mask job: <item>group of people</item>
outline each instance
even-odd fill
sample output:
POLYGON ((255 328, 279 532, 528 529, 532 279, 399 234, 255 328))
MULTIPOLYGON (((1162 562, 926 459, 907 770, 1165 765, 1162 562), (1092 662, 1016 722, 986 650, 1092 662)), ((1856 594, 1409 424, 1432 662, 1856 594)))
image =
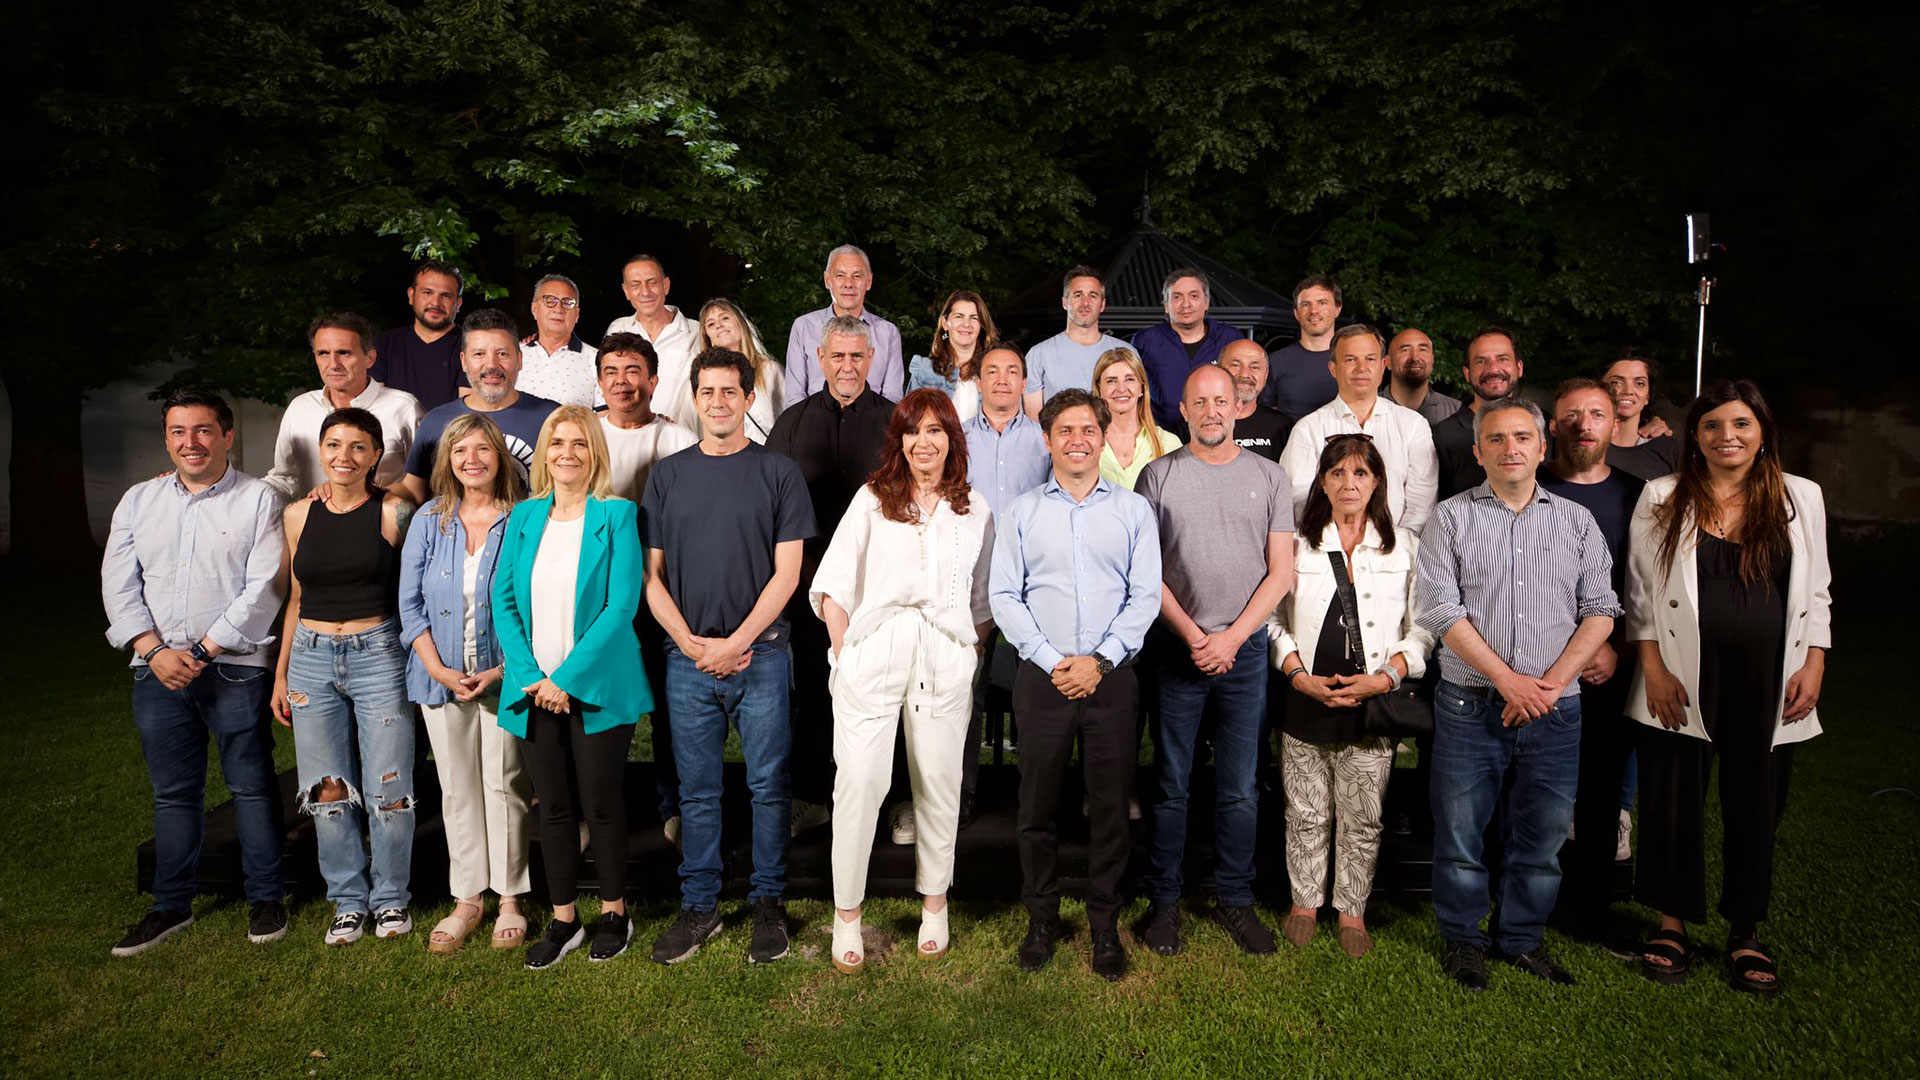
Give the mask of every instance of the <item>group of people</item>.
POLYGON ((783 365, 736 304, 713 299, 693 321, 665 302, 671 282, 654 256, 629 259, 621 283, 634 308, 591 347, 578 338, 579 289, 557 274, 536 285, 530 337, 497 308, 458 317, 463 283, 454 267, 423 263, 408 293, 414 322, 381 335, 352 313, 317 318, 308 332, 322 387, 291 402, 264 482, 231 468, 232 411, 209 392, 175 393, 162 410, 173 472, 130 489, 115 513, 102 573, 111 644, 132 652, 134 711, 156 795, 155 905, 113 951, 132 956, 192 923, 209 732, 235 800, 254 942, 286 934, 269 712, 295 734, 301 811, 313 817, 336 945, 410 932, 416 705, 442 787, 454 910, 427 935, 431 952, 459 950, 499 898, 489 942, 546 969, 580 947, 602 962, 628 949, 626 763, 637 721, 650 715, 660 821, 681 852, 681 912, 651 946, 655 961, 679 963, 720 932, 722 752, 736 730, 751 798, 751 962, 787 955, 786 863, 791 836, 832 823, 832 964, 856 972, 867 958, 861 918, 872 842, 891 793, 890 835, 915 847, 919 955, 945 953, 957 833, 971 817, 986 686, 1010 690, 1019 748, 1018 850, 1029 926, 1017 962, 1037 971, 1060 941, 1059 821, 1077 747, 1090 832, 1086 898, 1093 970, 1115 980, 1130 966, 1118 923, 1135 816, 1147 818, 1146 910, 1135 938, 1163 956, 1183 949, 1189 813, 1196 767, 1213 762, 1213 919, 1248 953, 1278 948, 1252 901, 1262 770, 1278 761, 1291 898, 1280 936, 1304 947, 1331 900, 1339 947, 1356 958, 1374 947, 1364 919, 1398 740, 1416 737, 1433 830, 1433 898, 1449 977, 1485 990, 1489 952, 1555 984, 1573 980, 1545 951, 1543 928, 1556 909, 1604 937, 1623 788, 1636 759, 1641 827, 1636 889, 1663 924, 1634 954, 1657 983, 1687 978, 1696 955, 1685 926, 1706 919, 1704 807, 1718 757, 1730 983, 1769 998, 1782 983, 1760 939, 1794 744, 1812 736, 1830 634, 1824 510, 1818 486, 1782 471, 1773 414, 1752 382, 1715 383, 1673 431, 1650 413, 1655 365, 1635 355, 1533 398, 1513 334, 1487 327, 1464 342, 1465 403, 1435 390, 1429 335, 1340 323, 1340 287, 1316 274, 1294 291, 1300 339, 1273 353, 1210 316, 1207 276, 1188 267, 1165 279, 1166 321, 1123 342, 1100 331, 1105 284, 1084 265, 1063 278, 1064 331, 1023 352, 1003 342, 979 293, 949 295, 927 354, 903 359, 899 330, 864 307, 872 265, 850 245, 827 256, 827 306, 794 320, 783 365), (530 834, 537 826, 551 916, 536 938, 527 915, 530 834), (601 900, 591 928, 575 904, 588 847, 601 900), (1154 753, 1135 792, 1143 721, 1154 753))

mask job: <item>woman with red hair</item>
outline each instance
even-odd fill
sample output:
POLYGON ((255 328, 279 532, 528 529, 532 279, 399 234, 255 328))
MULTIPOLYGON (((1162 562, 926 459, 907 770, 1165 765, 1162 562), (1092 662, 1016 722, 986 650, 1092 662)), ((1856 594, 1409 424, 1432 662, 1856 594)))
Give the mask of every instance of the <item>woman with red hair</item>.
POLYGON ((949 945, 946 893, 952 877, 964 754, 978 648, 990 619, 987 596, 992 520, 984 497, 969 488, 966 441, 950 398, 936 389, 908 392, 889 421, 884 462, 859 491, 837 528, 810 588, 812 609, 826 622, 831 642, 835 777, 832 858, 834 895, 833 964, 844 973, 862 968, 861 910, 876 821, 890 784, 896 727, 903 722, 916 817, 916 889, 925 896, 917 952, 938 957, 949 945))

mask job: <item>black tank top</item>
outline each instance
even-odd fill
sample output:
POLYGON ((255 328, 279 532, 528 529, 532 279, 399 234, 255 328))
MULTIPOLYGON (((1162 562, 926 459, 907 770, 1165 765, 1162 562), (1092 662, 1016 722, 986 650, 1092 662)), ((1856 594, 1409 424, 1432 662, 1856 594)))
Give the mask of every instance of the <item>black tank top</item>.
POLYGON ((293 561, 293 574, 302 589, 300 617, 326 623, 397 616, 399 558, 395 547, 384 538, 381 529, 384 491, 374 488, 370 497, 352 510, 336 514, 320 499, 313 500, 293 561))

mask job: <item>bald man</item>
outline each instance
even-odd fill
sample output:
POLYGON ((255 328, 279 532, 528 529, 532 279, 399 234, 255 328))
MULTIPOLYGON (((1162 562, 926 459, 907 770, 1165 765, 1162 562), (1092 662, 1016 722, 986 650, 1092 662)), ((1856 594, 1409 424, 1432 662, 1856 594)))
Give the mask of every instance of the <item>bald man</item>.
POLYGON ((1293 424, 1283 413, 1259 403, 1258 398, 1267 381, 1270 362, 1264 348, 1252 340, 1242 339, 1227 344, 1222 350, 1217 363, 1233 380, 1236 408, 1233 426, 1233 440, 1238 446, 1276 463, 1286 445, 1293 424))
POLYGON ((1419 413, 1431 426, 1449 417, 1463 406, 1459 400, 1433 389, 1430 384, 1435 358, 1431 338, 1418 328, 1408 328, 1395 335, 1388 346, 1387 363, 1390 375, 1387 387, 1388 397, 1396 404, 1419 413))

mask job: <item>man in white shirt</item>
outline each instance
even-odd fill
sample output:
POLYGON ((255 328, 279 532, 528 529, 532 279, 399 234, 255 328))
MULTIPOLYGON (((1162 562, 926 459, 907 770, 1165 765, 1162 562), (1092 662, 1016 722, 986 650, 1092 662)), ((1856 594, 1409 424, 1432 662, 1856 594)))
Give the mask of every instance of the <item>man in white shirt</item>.
POLYGON ((309 342, 323 386, 292 399, 283 415, 275 446, 273 467, 263 480, 289 500, 313 491, 325 481, 319 456, 320 429, 327 415, 339 408, 359 407, 379 418, 385 438, 384 453, 374 470, 374 483, 385 488, 401 480, 422 409, 414 395, 384 386, 368 374, 378 354, 372 345, 376 334, 371 322, 357 314, 346 312, 317 317, 309 326, 309 342))
POLYGON ((1106 305, 1104 283, 1098 271, 1082 264, 1068 271, 1063 281, 1062 306, 1067 316, 1067 326, 1063 332, 1032 347, 1026 358, 1025 413, 1036 421, 1045 401, 1064 388, 1091 390, 1093 368, 1101 355, 1113 348, 1132 348, 1127 343, 1102 332, 1098 323, 1106 305))
MULTIPOLYGON (((624 294, 634 308, 634 315, 617 318, 607 326, 606 336, 622 333, 638 334, 650 344, 658 363, 648 362, 651 381, 655 384, 650 412, 671 418, 697 437, 697 422, 688 381, 689 368, 700 337, 698 325, 677 308, 666 303, 672 285, 662 262, 651 254, 635 254, 623 266, 621 285, 624 294)), ((603 397, 605 373, 601 372, 603 397)), ((644 490, 644 481, 634 494, 644 490)))
POLYGON ((531 310, 538 330, 521 341, 522 367, 515 387, 522 392, 561 404, 573 404, 591 408, 602 406, 595 365, 596 350, 582 341, 575 331, 580 317, 579 287, 568 277, 550 273, 536 282, 531 310))
POLYGON ((861 248, 847 243, 830 251, 822 281, 829 295, 830 305, 799 316, 791 325, 786 354, 785 407, 791 407, 828 386, 829 380, 818 359, 823 329, 830 319, 845 316, 859 319, 869 326, 873 358, 866 382, 880 395, 894 402, 904 396, 905 366, 898 326, 866 309, 864 300, 874 281, 870 259, 861 248))
POLYGON ((1418 535, 1433 511, 1438 483, 1438 463, 1430 424, 1418 413, 1379 395, 1384 348, 1380 335, 1370 325, 1352 324, 1335 333, 1328 367, 1337 384, 1337 397, 1301 419, 1292 430, 1280 462, 1292 480, 1296 515, 1303 511, 1326 439, 1336 434, 1357 433, 1371 438, 1385 462, 1389 511, 1396 526, 1418 535))

